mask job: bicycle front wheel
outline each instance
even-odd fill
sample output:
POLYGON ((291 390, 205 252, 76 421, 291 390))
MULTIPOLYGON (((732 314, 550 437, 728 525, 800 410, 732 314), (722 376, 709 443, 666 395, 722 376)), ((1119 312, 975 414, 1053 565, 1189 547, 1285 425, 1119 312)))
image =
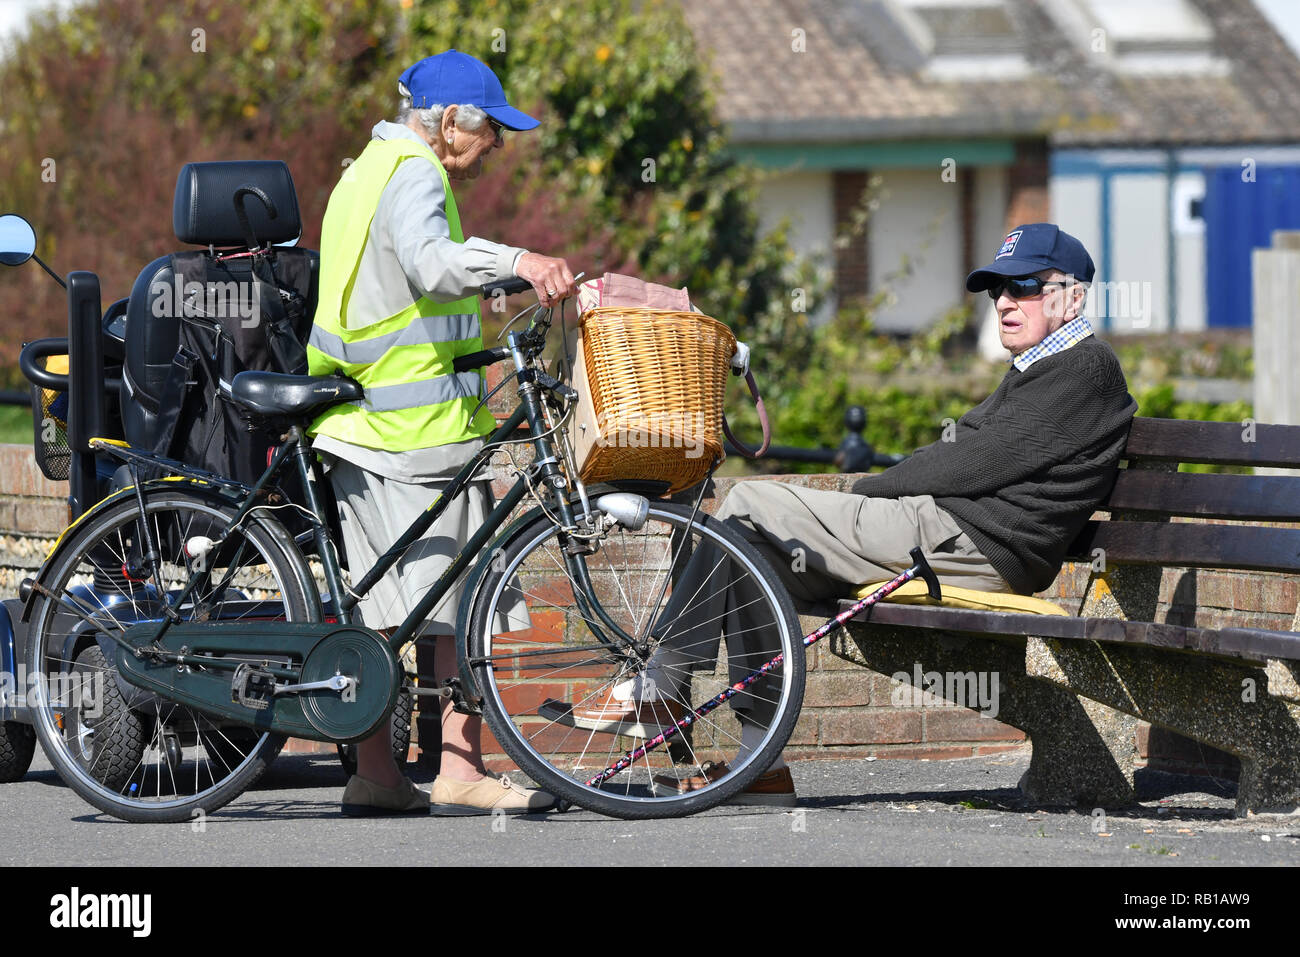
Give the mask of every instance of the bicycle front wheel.
POLYGON ((231 530, 234 507, 213 495, 196 491, 150 490, 145 491, 148 538, 134 497, 126 497, 78 524, 41 581, 42 591, 34 612, 28 663, 39 675, 39 684, 29 694, 35 729, 45 752, 64 781, 85 800, 105 812, 131 822, 174 822, 218 809, 252 784, 279 752, 285 738, 211 717, 129 684, 116 669, 114 638, 136 623, 162 620, 164 606, 175 607, 183 620, 309 620, 318 604, 307 600, 311 579, 307 565, 278 524, 253 517, 231 530), (177 602, 194 569, 201 570, 200 583, 182 605, 177 602), (150 537, 159 557, 155 563, 146 559, 150 537))
POLYGON ((628 818, 680 816, 715 806, 750 785, 781 752, 797 720, 803 694, 804 649, 791 599, 767 561, 729 525, 675 503, 651 502, 645 525, 634 531, 616 524, 594 541, 580 542, 558 529, 540 510, 495 550, 473 587, 467 639, 468 663, 482 693, 485 719, 502 748, 542 787, 576 804, 609 815, 628 818), (750 684, 743 679, 779 655, 779 663, 750 684), (709 704, 733 686, 738 691, 716 707, 709 704), (665 727, 679 727, 663 743, 655 742, 665 727), (573 551, 595 551, 575 559, 573 551))

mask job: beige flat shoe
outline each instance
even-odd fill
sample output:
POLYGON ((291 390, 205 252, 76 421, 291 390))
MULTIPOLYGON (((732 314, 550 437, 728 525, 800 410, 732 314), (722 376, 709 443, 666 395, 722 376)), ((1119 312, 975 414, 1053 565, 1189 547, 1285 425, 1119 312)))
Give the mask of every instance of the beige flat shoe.
POLYGON ((429 813, 430 795, 420 789, 408 778, 404 777, 401 785, 396 788, 387 788, 354 774, 347 782, 342 799, 342 814, 349 816, 383 816, 400 814, 429 813))
POLYGON ((436 816, 456 816, 489 815, 494 813, 517 814, 539 813, 550 810, 556 806, 556 798, 547 792, 525 788, 511 781, 507 775, 485 777, 475 782, 465 782, 439 775, 432 785, 430 813, 436 816))

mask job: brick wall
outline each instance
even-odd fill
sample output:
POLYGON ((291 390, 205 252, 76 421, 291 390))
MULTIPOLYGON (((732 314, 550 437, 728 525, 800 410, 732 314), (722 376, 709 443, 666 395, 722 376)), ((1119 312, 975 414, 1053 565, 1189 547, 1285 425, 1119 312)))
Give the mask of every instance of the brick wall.
MULTIPOLYGON (((835 244, 835 292, 839 303, 865 298, 870 291, 869 251, 867 228, 859 228, 842 246, 835 244)), ((837 235, 850 230, 854 211, 862 201, 869 179, 868 171, 836 171, 833 175, 834 226, 837 235)))
POLYGON ((1050 202, 1048 188, 1048 159, 1046 142, 1040 139, 1018 141, 1015 146, 1015 155, 1008 174, 1009 191, 1005 226, 1008 231, 1020 224, 1047 221, 1050 217, 1050 202))

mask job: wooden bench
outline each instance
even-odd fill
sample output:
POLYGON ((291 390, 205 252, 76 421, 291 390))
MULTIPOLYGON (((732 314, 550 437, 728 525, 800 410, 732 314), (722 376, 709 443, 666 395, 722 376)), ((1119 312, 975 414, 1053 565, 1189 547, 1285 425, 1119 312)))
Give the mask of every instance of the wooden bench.
POLYGON ((1033 743, 1031 765, 1020 785, 1028 798, 1044 804, 1115 806, 1134 801, 1135 727, 1139 718, 1235 755, 1241 760, 1237 814, 1300 809, 1300 635, 1288 629, 1235 625, 1196 603, 1200 570, 1229 569, 1260 576, 1268 587, 1279 588, 1300 571, 1300 476, 1179 473, 1178 463, 1300 468, 1300 427, 1135 418, 1126 447, 1126 460, 1108 500, 1070 548, 1070 559, 1088 566, 1088 582, 1075 616, 1063 617, 918 604, 881 603, 832 636, 832 651, 886 674, 934 671, 990 670, 999 677, 999 720, 1023 730, 1033 743), (1290 523, 1283 528, 1256 523, 1290 523))

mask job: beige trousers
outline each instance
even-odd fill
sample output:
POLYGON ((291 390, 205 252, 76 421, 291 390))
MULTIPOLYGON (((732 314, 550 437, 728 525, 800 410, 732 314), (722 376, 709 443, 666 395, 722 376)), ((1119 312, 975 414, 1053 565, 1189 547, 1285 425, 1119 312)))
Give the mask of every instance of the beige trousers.
MULTIPOLYGON (((351 580, 356 581, 376 564, 377 560, 438 497, 450 478, 410 484, 381 476, 340 459, 329 472, 339 509, 351 580)), ((399 626, 451 562, 460 547, 480 527, 494 505, 490 481, 471 482, 464 493, 450 503, 442 516, 401 558, 357 606, 363 623, 374 630, 399 626)), ((464 580, 457 583, 427 618, 432 633, 453 634, 464 580)))

